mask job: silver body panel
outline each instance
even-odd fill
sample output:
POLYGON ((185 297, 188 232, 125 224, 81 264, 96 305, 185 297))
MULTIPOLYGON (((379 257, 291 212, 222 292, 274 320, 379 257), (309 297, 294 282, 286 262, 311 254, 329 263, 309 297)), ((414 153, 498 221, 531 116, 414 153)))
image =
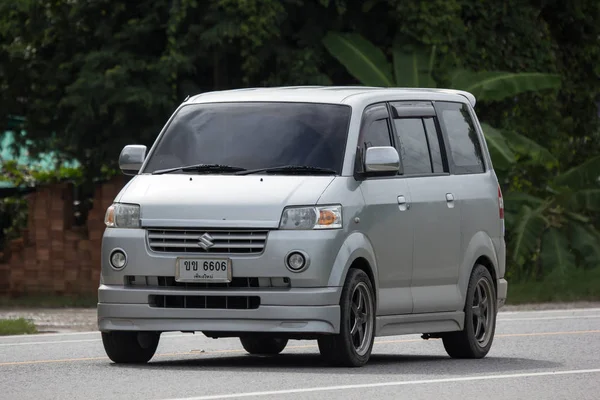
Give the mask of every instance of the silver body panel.
POLYGON ((446 90, 351 88, 274 88, 214 92, 193 97, 185 103, 268 101, 346 104, 352 107, 342 172, 339 176, 233 175, 137 174, 120 192, 114 202, 140 204, 141 227, 137 229, 107 228, 103 236, 101 275, 99 290, 98 320, 100 331, 121 330, 263 332, 305 335, 338 333, 340 325, 340 296, 346 274, 351 265, 359 259, 369 264, 375 290, 377 314, 376 335, 461 330, 469 274, 477 260, 485 259, 492 265, 497 284, 498 304, 503 304, 506 297, 505 262, 506 256, 502 221, 498 217, 497 182, 479 124, 472 109, 476 100, 468 93, 446 90), (480 174, 416 176, 398 176, 361 180, 354 178, 354 164, 363 111, 371 104, 404 100, 452 101, 466 104, 472 114, 484 152, 486 171, 480 174), (174 277, 177 257, 192 255, 199 258, 226 257, 231 261, 233 278, 252 278, 257 284, 252 287, 195 287, 159 285, 151 279, 143 278, 144 285, 136 285, 136 277, 174 277), (172 248, 166 251, 153 241, 161 237, 161 229, 196 232, 248 230, 266 232, 266 238, 254 252, 238 253, 223 244, 223 252, 197 253, 183 237, 181 251, 172 248), (298 231, 278 229, 284 207, 340 204, 343 208, 343 229, 298 231), (156 296, 186 296, 203 299, 236 296, 240 298, 260 297, 260 305, 253 309, 158 307, 148 300, 156 296), (296 274, 285 267, 284 258, 294 249, 310 256, 310 267, 296 274), (118 272, 109 265, 110 253, 118 247, 127 253, 128 265, 118 272))

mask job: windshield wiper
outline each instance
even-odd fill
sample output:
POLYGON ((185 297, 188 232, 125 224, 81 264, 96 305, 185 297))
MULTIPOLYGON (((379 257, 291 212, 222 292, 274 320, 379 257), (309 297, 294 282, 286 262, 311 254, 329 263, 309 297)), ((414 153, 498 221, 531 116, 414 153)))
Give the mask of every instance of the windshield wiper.
POLYGON ((235 172, 246 171, 245 168, 233 166, 217 164, 196 164, 194 165, 184 166, 166 169, 158 170, 154 171, 152 174, 156 175, 159 174, 163 174, 177 171, 188 172, 196 172, 200 173, 207 172, 235 172))
POLYGON ((237 172, 236 175, 245 175, 263 172, 276 174, 279 173, 302 174, 324 174, 328 175, 333 174, 337 174, 337 171, 331 169, 311 166, 293 165, 285 165, 283 166, 256 169, 237 172))

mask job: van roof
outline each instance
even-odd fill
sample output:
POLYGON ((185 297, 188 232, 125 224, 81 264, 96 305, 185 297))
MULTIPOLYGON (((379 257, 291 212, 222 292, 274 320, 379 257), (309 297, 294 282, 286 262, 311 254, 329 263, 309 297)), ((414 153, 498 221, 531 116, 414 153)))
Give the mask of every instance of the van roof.
POLYGON ((207 92, 191 97, 187 102, 196 103, 242 101, 278 101, 347 104, 353 105, 369 100, 377 101, 396 100, 433 100, 446 101, 451 100, 463 102, 467 99, 473 108, 477 102, 474 95, 468 92, 454 89, 422 88, 391 88, 360 86, 289 86, 283 87, 246 88, 207 92))

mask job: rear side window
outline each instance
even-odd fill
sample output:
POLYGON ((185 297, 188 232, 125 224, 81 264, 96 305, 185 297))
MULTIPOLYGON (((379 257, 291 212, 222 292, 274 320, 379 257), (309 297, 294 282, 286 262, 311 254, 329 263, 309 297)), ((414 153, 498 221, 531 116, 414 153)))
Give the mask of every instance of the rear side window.
POLYGON ((399 119, 394 119, 394 123, 398 140, 398 145, 400 152, 400 156, 402 160, 405 175, 416 174, 427 174, 432 172, 432 166, 429 152, 427 136, 422 118, 401 118, 399 119))
POLYGON ((478 135, 466 105, 461 103, 443 102, 436 102, 435 107, 442 126, 447 136, 451 155, 455 168, 455 174, 461 174, 481 173, 485 171, 481 146, 478 135))

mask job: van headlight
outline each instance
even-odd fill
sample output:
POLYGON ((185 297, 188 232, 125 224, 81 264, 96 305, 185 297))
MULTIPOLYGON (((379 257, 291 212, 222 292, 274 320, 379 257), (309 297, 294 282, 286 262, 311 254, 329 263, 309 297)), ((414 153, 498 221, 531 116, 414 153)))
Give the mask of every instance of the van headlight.
POLYGON ((337 229, 342 228, 342 205, 335 205, 333 206, 301 207, 294 207, 286 208, 283 212, 280 223, 280 229, 291 230, 333 229, 337 229))
POLYGON ((140 205, 130 204, 113 203, 107 210, 105 216, 105 223, 107 227, 122 228, 140 228, 140 205))

